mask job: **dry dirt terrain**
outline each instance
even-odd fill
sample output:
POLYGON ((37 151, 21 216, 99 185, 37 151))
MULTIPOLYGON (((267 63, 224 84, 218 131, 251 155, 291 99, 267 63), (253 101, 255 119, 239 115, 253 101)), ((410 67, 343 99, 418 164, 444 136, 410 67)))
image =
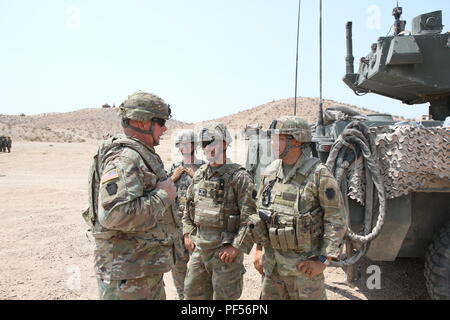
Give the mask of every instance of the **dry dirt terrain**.
MULTIPOLYGON (((91 159, 98 142, 73 143, 14 141, 11 153, 0 153, 0 222, 2 229, 0 236, 0 299, 97 299, 97 290, 95 276, 93 270, 93 240, 86 232, 87 227, 81 216, 81 211, 87 207, 87 177, 91 159)), ((328 298, 341 300, 390 299, 428 299, 424 283, 422 262, 418 260, 403 260, 393 263, 374 263, 363 261, 360 268, 362 277, 355 288, 349 288, 345 283, 344 272, 338 268, 327 268, 326 273, 326 281, 328 298), (380 289, 368 289, 366 284, 369 276, 366 271, 371 264, 379 265, 381 272, 380 289)), ((244 277, 244 291, 241 299, 258 299, 260 288, 260 278, 251 263, 252 252, 245 260, 247 271, 244 277)), ((171 139, 166 138, 157 149, 168 167, 176 154, 171 149, 171 139)), ((165 275, 167 299, 175 299, 175 292, 170 273, 165 275)), ((243 144, 235 144, 240 146, 230 152, 237 162, 242 162, 243 144)))

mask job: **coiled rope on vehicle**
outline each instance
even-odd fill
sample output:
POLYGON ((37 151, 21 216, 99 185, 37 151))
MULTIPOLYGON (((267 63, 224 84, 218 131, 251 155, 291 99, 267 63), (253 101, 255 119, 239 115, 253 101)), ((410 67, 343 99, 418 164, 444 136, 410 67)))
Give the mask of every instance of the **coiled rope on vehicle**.
MULTIPOLYGON (((345 189, 341 190, 345 198, 347 190, 346 185, 347 171, 352 162, 356 160, 358 151, 360 151, 364 158, 364 166, 366 174, 366 187, 372 182, 377 192, 378 202, 378 218, 375 226, 371 231, 371 216, 366 217, 373 214, 373 210, 366 211, 364 235, 356 234, 350 227, 350 222, 348 225, 346 237, 350 240, 364 244, 369 242, 377 237, 380 233, 384 224, 386 211, 386 199, 384 186, 382 180, 375 143, 369 132, 368 127, 361 121, 351 121, 333 145, 326 164, 335 176, 339 184, 342 186, 345 179, 345 189)), ((366 191, 365 206, 372 207, 374 198, 366 191)), ((347 215, 349 214, 347 205, 347 215)))

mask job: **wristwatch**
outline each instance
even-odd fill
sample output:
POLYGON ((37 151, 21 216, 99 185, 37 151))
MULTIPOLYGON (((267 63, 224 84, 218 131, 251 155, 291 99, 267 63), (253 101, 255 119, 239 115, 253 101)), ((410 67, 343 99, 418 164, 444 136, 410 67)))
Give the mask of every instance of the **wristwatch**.
POLYGON ((327 266, 331 263, 330 262, 327 258, 326 256, 321 255, 319 256, 318 257, 319 261, 327 266))

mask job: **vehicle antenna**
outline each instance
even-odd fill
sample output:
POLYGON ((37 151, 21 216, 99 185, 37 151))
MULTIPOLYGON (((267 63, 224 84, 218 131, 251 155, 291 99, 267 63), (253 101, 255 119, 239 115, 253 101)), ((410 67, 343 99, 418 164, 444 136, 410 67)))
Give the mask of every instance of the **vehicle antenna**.
POLYGON ((299 0, 298 10, 297 37, 296 56, 296 62, 295 81, 295 86, 294 105, 294 117, 296 114, 296 110, 297 97, 297 93, 298 73, 298 61, 299 41, 299 32, 300 22, 301 4, 301 0, 299 0))
MULTIPOLYGON (((322 64, 322 17, 322 0, 320 0, 320 21, 319 34, 320 60, 320 96, 319 111, 319 115, 318 124, 323 127, 323 122, 324 124, 323 117, 323 103, 322 88, 323 84, 322 73, 323 69, 322 64)), ((325 132, 322 134, 325 135, 325 132)), ((324 127, 323 130, 324 131, 324 127)))

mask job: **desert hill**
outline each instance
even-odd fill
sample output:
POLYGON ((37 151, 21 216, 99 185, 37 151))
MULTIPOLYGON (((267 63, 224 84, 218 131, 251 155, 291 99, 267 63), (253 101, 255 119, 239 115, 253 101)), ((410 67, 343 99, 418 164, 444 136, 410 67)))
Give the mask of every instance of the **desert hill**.
MULTIPOLYGON (((119 117, 116 108, 99 108, 97 109, 83 109, 71 112, 61 113, 49 113, 27 116, 5 115, 0 115, 0 135, 6 135, 11 136, 13 140, 37 141, 60 142, 84 142, 87 140, 99 140, 108 134, 113 134, 121 131, 121 126, 119 117)), ((185 127, 188 124, 172 119, 167 122, 169 129, 185 127)))
MULTIPOLYGON (((59 142, 84 142, 90 140, 99 140, 108 134, 113 134, 122 130, 116 108, 99 108, 97 109, 85 109, 63 113, 47 113, 29 116, 7 115, 0 115, 0 135, 10 135, 14 141, 36 141, 59 142)), ((260 123, 265 129, 269 126, 272 120, 284 115, 292 115, 294 108, 294 98, 289 98, 274 101, 233 114, 221 118, 190 124, 172 119, 168 121, 169 129, 191 128, 200 126, 204 123, 213 121, 222 122, 234 129, 243 129, 247 124, 260 123)), ((318 113, 319 98, 297 98, 297 114, 311 123, 316 121, 318 113)), ((365 115, 377 112, 330 100, 324 100, 324 109, 338 105, 347 106, 365 115)))
MULTIPOLYGON (((239 129, 245 128, 246 124, 253 124, 258 123, 265 128, 269 127, 273 119, 275 119, 285 115, 293 115, 294 109, 294 98, 288 98, 274 101, 224 117, 202 122, 196 125, 197 126, 212 121, 221 122, 229 126, 230 128, 239 129)), ((297 115, 306 119, 310 124, 316 122, 318 117, 319 103, 319 99, 317 98, 299 97, 301 98, 297 98, 297 115)), ((324 110, 331 107, 340 106, 345 106, 350 108, 363 114, 374 114, 379 113, 374 111, 343 103, 337 102, 333 100, 324 100, 324 110)), ((394 116, 395 119, 405 119, 397 116, 394 116)))

